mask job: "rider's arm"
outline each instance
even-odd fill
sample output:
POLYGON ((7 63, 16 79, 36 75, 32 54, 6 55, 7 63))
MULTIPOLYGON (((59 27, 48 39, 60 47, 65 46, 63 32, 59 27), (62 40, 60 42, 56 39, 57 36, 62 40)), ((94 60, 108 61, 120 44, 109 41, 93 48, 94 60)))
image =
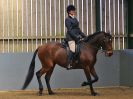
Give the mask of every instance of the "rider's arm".
POLYGON ((80 31, 80 35, 84 38, 86 37, 85 33, 81 32, 80 31))

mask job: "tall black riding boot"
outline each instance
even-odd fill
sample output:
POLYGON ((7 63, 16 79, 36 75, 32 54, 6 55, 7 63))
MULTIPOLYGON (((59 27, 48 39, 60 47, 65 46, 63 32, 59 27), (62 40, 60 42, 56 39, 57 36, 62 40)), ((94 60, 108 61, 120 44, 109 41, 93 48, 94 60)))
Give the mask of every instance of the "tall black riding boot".
POLYGON ((68 62, 67 69, 71 69, 72 65, 71 67, 72 60, 73 62, 74 53, 71 51, 70 50, 68 57, 68 62))

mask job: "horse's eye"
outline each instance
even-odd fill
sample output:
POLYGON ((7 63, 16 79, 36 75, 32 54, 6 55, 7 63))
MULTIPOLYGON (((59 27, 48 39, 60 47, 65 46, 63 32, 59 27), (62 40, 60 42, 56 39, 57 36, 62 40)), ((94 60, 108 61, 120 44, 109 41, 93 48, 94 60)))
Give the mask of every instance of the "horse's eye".
POLYGON ((112 39, 110 37, 109 42, 112 42, 112 39))

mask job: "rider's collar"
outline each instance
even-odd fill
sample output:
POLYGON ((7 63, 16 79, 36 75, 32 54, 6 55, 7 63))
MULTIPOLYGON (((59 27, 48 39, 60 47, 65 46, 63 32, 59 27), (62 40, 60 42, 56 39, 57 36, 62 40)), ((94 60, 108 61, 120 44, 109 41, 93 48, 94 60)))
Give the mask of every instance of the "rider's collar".
POLYGON ((69 15, 69 17, 74 19, 75 17, 76 16, 69 15))

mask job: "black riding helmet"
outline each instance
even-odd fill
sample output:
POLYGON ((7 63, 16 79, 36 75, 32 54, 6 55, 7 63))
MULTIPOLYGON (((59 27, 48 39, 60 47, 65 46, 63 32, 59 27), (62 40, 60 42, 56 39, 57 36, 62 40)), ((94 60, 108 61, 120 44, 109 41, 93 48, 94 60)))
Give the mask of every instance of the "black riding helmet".
POLYGON ((69 13, 71 11, 75 11, 76 9, 74 5, 68 5, 67 8, 67 13, 69 13))

